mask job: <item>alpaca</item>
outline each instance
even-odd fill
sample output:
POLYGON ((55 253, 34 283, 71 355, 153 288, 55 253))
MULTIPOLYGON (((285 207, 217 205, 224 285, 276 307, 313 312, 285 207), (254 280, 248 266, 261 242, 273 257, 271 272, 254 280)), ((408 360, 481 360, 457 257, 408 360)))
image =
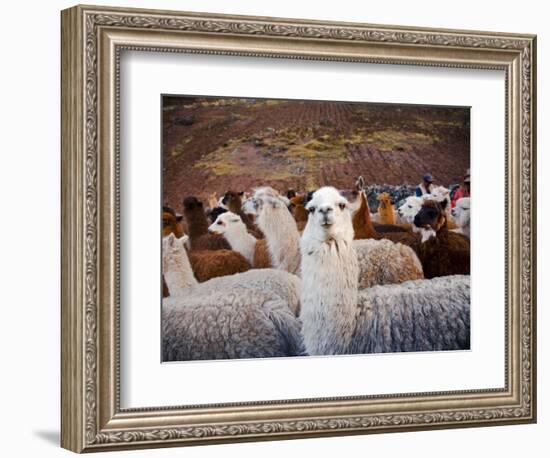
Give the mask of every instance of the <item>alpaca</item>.
POLYGON ((448 230, 445 209, 447 201, 439 202, 432 200, 424 200, 422 207, 415 217, 414 223, 417 227, 422 228, 423 234, 419 244, 418 236, 413 243, 409 244, 416 252, 422 264, 426 278, 432 278, 438 276, 461 274, 470 275, 470 243, 468 238, 463 235, 448 230))
POLYGON ((223 235, 231 246, 233 250, 243 255, 254 268, 264 267, 268 267, 263 260, 269 259, 269 253, 266 243, 258 240, 248 232, 246 227, 239 215, 232 212, 225 212, 217 217, 215 221, 209 228, 209 232, 216 234, 223 235), (261 265, 255 265, 255 261, 261 265))
POLYGON ((445 208, 447 204, 447 199, 440 202, 430 199, 424 195, 421 206, 413 219, 416 232, 404 233, 390 233, 380 234, 385 238, 408 246, 413 249, 421 262, 425 278, 430 278, 449 275, 470 275, 470 245, 467 237, 448 230, 445 208))
POLYGON ((422 265, 416 253, 409 247, 400 243, 395 243, 386 239, 377 240, 369 239, 353 240, 353 244, 359 263, 359 287, 362 289, 377 285, 396 284, 411 280, 425 279, 422 265))
POLYGON ((381 224, 386 224, 395 225, 396 221, 395 212, 395 208, 391 201, 389 193, 385 192, 378 195, 377 199, 380 203, 378 208, 379 220, 378 222, 381 224))
POLYGON ((239 252, 231 250, 222 249, 220 250, 193 250, 188 253, 194 275, 199 282, 204 282, 213 278, 236 274, 248 271, 251 267, 251 263, 239 252))
POLYGON ((216 208, 218 203, 218 199, 216 195, 216 192, 213 192, 209 194, 208 199, 208 206, 211 210, 212 209, 216 208))
POLYGON ((370 218, 370 212, 366 196, 364 191, 359 191, 359 206, 356 211, 353 212, 352 221, 354 232, 354 239, 362 239, 377 238, 377 231, 375 230, 370 218))
POLYGON ((245 212, 256 214, 258 226, 265 236, 271 259, 274 268, 285 270, 291 273, 298 273, 300 264, 299 239, 299 234, 296 223, 290 212, 287 208, 289 201, 272 188, 268 187, 265 187, 256 189, 252 197, 247 200, 243 206, 245 212))
POLYGON ((164 211, 162 215, 162 235, 166 236, 171 233, 174 233, 177 237, 181 237, 184 233, 184 229, 182 224, 178 222, 176 217, 174 214, 164 211))
POLYGON ((202 203, 195 197, 188 197, 183 200, 184 213, 188 228, 189 242, 191 250, 211 250, 230 249, 230 245, 223 237, 208 233, 208 221, 204 211, 202 203))
POLYGON ((296 222, 298 230, 301 232, 305 227, 306 222, 307 224, 308 214, 305 208, 306 198, 308 196, 302 195, 296 195, 290 199, 290 203, 289 208, 296 222))
POLYGON ((453 229, 452 231, 463 235, 470 239, 470 198, 468 197, 457 199, 455 207, 451 211, 456 223, 458 227, 457 229, 453 229))
POLYGON ((414 225, 414 218, 422 206, 423 198, 415 196, 410 196, 405 199, 405 202, 397 209, 399 217, 405 222, 411 225, 413 232, 419 232, 419 228, 414 225))
POLYGON ((325 187, 318 190, 308 204, 310 215, 300 243, 302 257, 301 270, 302 274, 301 307, 302 334, 306 351, 312 355, 363 353, 373 352, 445 350, 469 348, 469 277, 453 277, 449 279, 423 280, 412 281, 399 285, 379 286, 359 291, 359 264, 353 241, 354 236, 351 213, 347 200, 331 187, 325 187))
POLYGON ((214 207, 207 211, 207 217, 210 224, 214 222, 219 215, 228 211, 227 209, 220 207, 214 207))
POLYGON ((163 236, 167 236, 172 231, 180 237, 187 231, 187 224, 183 219, 183 215, 179 215, 170 207, 165 205, 163 208, 162 221, 163 219, 163 236))
POLYGON ((253 223, 252 219, 242 210, 243 202, 242 198, 246 194, 243 192, 238 193, 233 191, 227 191, 222 198, 222 202, 227 209, 231 212, 240 216, 240 217, 247 228, 256 238, 263 238, 263 234, 259 231, 257 226, 253 223))
POLYGON ((304 354, 300 331, 299 304, 300 278, 288 273, 272 269, 254 270, 230 276, 217 278, 198 284, 194 278, 184 245, 185 239, 178 239, 172 234, 163 239, 163 268, 169 289, 175 293, 170 297, 163 299, 162 312, 162 361, 276 357, 300 355, 304 354))
POLYGON ((456 223, 455 223, 451 213, 451 203, 450 190, 443 186, 437 186, 433 187, 430 193, 423 196, 423 200, 434 200, 440 203, 445 203, 444 205, 446 216, 446 224, 448 229, 456 229, 457 227, 456 223))
POLYGON ((395 224, 382 224, 373 222, 375 215, 378 221, 378 214, 373 215, 370 211, 365 189, 365 183, 363 177, 359 176, 355 184, 356 190, 342 190, 340 192, 348 201, 353 214, 353 224, 356 239, 373 238, 380 238, 379 233, 392 232, 406 232, 410 229, 404 226, 400 226, 395 224))
POLYGON ((412 249, 401 244, 382 239, 375 240, 381 237, 374 229, 368 216, 368 211, 362 211, 369 206, 363 191, 359 192, 361 205, 353 212, 353 206, 346 201, 346 205, 352 214, 352 223, 355 239, 353 243, 359 259, 359 283, 361 288, 369 287, 374 285, 400 283, 404 281, 424 278, 422 266, 418 258, 412 249))
MULTIPOLYGON (((186 256, 190 263, 195 278, 201 283, 216 277, 225 276, 248 271, 250 268, 250 263, 239 253, 235 251, 222 249, 223 250, 212 250, 192 251, 186 256)), ((166 280, 163 275, 163 298, 173 294, 167 286, 166 280)), ((180 237, 183 243, 188 243, 188 236, 184 234, 180 237)), ((171 234, 178 238, 177 232, 170 232, 162 237, 165 237, 171 234)))

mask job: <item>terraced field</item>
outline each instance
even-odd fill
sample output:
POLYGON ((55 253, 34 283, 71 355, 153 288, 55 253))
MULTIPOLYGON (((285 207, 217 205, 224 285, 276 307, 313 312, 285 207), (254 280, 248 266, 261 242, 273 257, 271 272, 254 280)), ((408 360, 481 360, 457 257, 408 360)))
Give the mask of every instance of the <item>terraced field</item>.
POLYGON ((470 117, 468 108, 369 104, 362 103, 214 98, 164 97, 162 114, 163 130, 163 201, 179 211, 183 196, 194 195, 205 200, 213 191, 220 195, 227 190, 247 190, 255 186, 268 184, 278 189, 311 190, 327 184, 342 188, 351 188, 357 175, 363 175, 368 184, 415 185, 427 170, 433 174, 437 184, 448 185, 460 182, 465 170, 470 167, 470 117))

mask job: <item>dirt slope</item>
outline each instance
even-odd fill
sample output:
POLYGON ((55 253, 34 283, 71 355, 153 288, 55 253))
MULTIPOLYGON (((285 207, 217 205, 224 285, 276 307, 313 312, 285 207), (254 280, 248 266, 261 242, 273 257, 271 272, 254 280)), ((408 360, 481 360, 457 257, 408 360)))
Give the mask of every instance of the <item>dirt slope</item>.
POLYGON ((352 187, 356 175, 363 175, 368 184, 415 185, 426 171, 432 172, 438 184, 447 185, 460 182, 465 170, 469 167, 470 134, 469 109, 461 108, 360 104, 342 102, 288 101, 253 99, 221 99, 178 97, 164 97, 162 114, 163 128, 163 201, 180 211, 182 197, 193 195, 205 200, 212 191, 219 195, 228 190, 247 190, 255 186, 268 184, 280 189, 310 190, 327 184, 342 188, 352 187))

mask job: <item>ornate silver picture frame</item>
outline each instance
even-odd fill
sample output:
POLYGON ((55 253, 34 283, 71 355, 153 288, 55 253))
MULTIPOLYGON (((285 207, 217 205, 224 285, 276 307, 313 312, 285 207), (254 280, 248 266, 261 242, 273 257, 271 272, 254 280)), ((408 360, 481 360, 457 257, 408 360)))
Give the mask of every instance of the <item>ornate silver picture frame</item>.
POLYGON ((260 440, 267 440, 536 422, 536 36, 529 35, 404 27, 85 6, 78 6, 62 11, 62 252, 61 357, 62 365, 61 446, 70 450, 84 452, 260 440), (505 388, 370 396, 349 396, 231 404, 125 409, 120 406, 119 297, 119 178, 120 68, 120 56, 123 51, 187 53, 295 59, 495 70, 505 71, 505 148, 506 152, 505 291, 505 388))

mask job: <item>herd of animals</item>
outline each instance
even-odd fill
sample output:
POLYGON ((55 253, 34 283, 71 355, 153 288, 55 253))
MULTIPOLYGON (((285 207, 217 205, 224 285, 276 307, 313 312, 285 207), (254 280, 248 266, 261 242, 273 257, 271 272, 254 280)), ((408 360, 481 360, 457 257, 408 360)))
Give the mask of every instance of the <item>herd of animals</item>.
POLYGON ((353 189, 337 189, 327 186, 310 193, 280 192, 267 186, 254 189, 250 195, 229 191, 219 199, 213 195, 205 205, 194 196, 184 197, 182 216, 167 206, 163 208, 162 265, 163 269, 162 350, 163 361, 201 360, 420 351, 461 350, 470 348, 470 198, 459 199, 451 212, 449 190, 439 186, 423 197, 409 196, 396 209, 387 193, 380 194, 378 211, 373 214, 369 208, 363 179, 359 176, 353 189))

